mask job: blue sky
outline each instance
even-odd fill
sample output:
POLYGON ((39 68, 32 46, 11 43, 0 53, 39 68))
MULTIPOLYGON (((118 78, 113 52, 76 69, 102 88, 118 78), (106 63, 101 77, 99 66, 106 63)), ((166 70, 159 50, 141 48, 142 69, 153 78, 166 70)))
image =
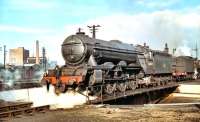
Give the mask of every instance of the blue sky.
MULTIPOLYGON (((65 38, 76 31, 78 27, 83 28, 89 36, 90 34, 87 29, 87 25, 94 24, 98 24, 102 25, 96 37, 107 40, 114 39, 119 39, 126 43, 141 44, 146 42, 153 48, 161 50, 165 42, 169 43, 170 48, 180 48, 177 53, 185 53, 185 55, 191 55, 191 50, 194 46, 195 42, 200 40, 200 4, 199 0, 0 0, 0 46, 7 45, 7 49, 22 46, 31 51, 30 54, 34 56, 35 40, 39 40, 41 47, 44 46, 47 50, 47 55, 50 60, 57 60, 60 64, 64 63, 60 54, 60 45, 65 38)), ((2 60, 2 53, 0 53, 1 58, 2 60)))

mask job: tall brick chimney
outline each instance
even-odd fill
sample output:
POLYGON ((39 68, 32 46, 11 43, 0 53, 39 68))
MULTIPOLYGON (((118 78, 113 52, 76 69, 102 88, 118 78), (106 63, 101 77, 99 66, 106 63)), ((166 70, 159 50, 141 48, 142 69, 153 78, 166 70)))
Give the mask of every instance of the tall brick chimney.
POLYGON ((36 64, 37 64, 41 63, 39 61, 39 41, 37 39, 36 44, 36 64))

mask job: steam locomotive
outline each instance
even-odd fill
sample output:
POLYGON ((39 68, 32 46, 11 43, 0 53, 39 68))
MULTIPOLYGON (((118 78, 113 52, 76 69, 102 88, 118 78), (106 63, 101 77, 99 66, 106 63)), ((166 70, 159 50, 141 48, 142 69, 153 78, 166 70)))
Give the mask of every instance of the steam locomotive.
POLYGON ((84 32, 79 32, 74 35, 67 37, 64 41, 62 45, 62 54, 65 61, 65 65, 56 68, 48 71, 43 78, 47 83, 48 85, 51 84, 55 86, 55 92, 57 93, 64 92, 70 88, 78 90, 79 89, 83 90, 87 88, 93 94, 105 93, 106 94, 112 94, 117 91, 118 92, 123 92, 127 90, 134 90, 137 88, 151 86, 164 85, 168 83, 181 78, 182 79, 186 78, 187 72, 187 68, 189 68, 189 74, 192 75, 193 71, 192 67, 187 65, 193 65, 192 61, 186 63, 182 63, 183 68, 181 70, 177 70, 176 67, 179 67, 182 61, 168 53, 168 48, 166 43, 164 51, 154 50, 145 45, 134 45, 123 43, 119 40, 115 40, 107 41, 88 37, 84 32), (183 72, 186 74, 179 75, 177 74, 183 72), (185 64, 187 67, 184 67, 185 64), (176 63, 172 62, 176 61, 176 63))

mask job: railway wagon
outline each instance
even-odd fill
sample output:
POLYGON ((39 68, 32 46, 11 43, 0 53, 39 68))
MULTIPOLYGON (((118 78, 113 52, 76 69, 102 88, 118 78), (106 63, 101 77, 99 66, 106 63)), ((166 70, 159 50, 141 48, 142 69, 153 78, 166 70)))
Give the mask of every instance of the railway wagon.
POLYGON ((179 81, 180 80, 184 80, 193 79, 195 69, 194 65, 195 59, 189 56, 177 56, 179 57, 174 57, 173 60, 173 78, 179 81))

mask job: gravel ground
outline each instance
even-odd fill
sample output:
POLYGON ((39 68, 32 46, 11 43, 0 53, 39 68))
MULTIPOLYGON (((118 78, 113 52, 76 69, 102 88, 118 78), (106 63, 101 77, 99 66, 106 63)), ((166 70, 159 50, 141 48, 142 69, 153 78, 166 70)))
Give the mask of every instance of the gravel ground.
POLYGON ((96 107, 86 106, 84 107, 65 110, 59 110, 49 111, 45 113, 37 113, 33 115, 29 116, 21 116, 14 118, 8 119, 5 121, 18 122, 80 122, 99 122, 103 121, 108 122, 134 122, 132 121, 141 122, 193 122, 200 122, 200 107, 198 106, 193 105, 187 106, 138 106, 128 106, 124 105, 126 106, 116 106, 100 107, 96 107))

